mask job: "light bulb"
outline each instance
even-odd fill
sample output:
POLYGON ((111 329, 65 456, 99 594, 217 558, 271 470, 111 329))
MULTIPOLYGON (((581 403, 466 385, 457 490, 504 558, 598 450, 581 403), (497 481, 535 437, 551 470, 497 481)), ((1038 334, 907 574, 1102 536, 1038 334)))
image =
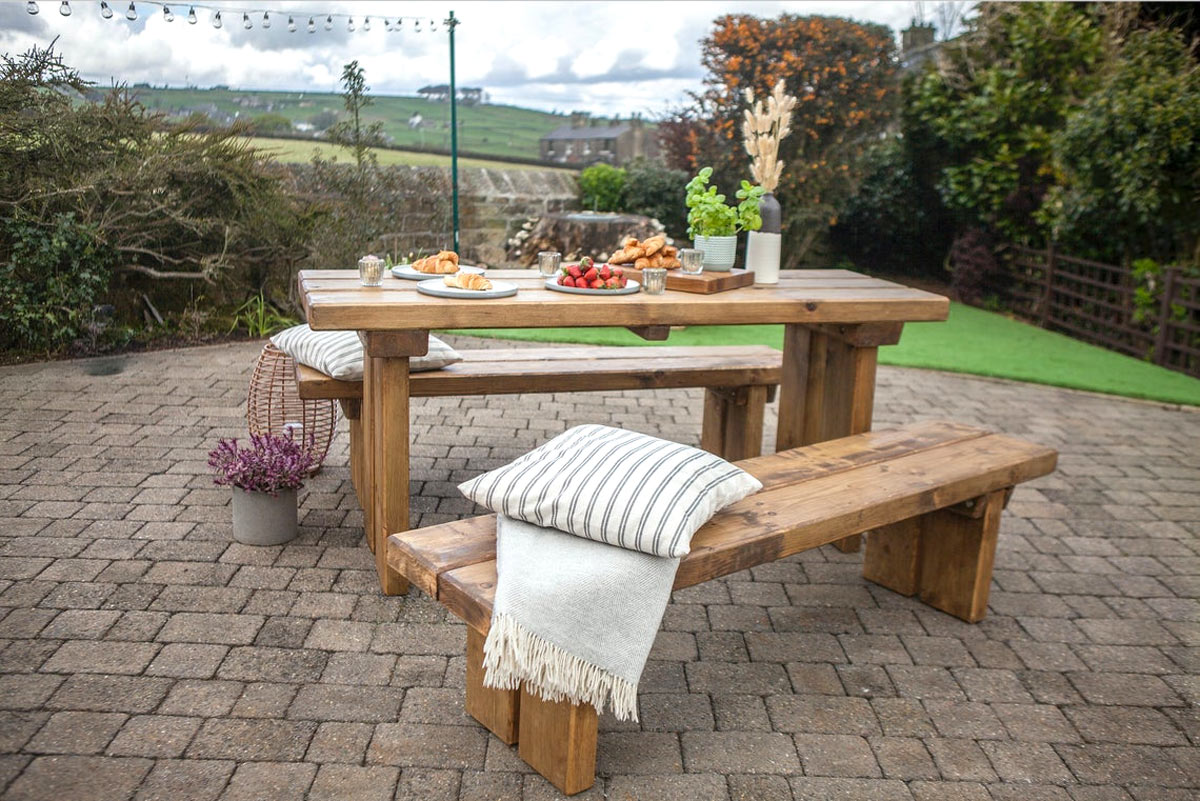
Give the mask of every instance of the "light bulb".
POLYGON ((392 30, 392 26, 390 22, 390 21, 385 18, 384 20, 385 30, 390 32, 392 30))
POLYGON ((395 24, 395 30, 399 32, 402 28, 403 18, 398 18, 395 24))
POLYGON ((108 19, 112 18, 113 14, 112 10, 107 3, 102 0, 100 10, 101 14, 104 19, 108 19))
POLYGON ((189 7, 189 11, 187 17, 187 22, 193 25, 197 23, 197 16, 195 12, 194 7, 189 7))
POLYGON ((29 0, 26 4, 26 10, 29 15, 37 15, 39 12, 39 8, 37 2, 34 0, 29 0))
POLYGON ((164 5, 163 9, 163 13, 164 19, 168 22, 172 22, 174 19, 174 15, 170 10, 169 6, 164 5))
POLYGON ((137 13, 134 2, 130 2, 129 6, 125 14, 126 19, 134 22, 137 18, 137 13))
POLYGON ((289 32, 296 32, 297 28, 293 17, 289 16, 288 21, 288 28, 289 32))
POLYGON ((248 30, 252 28, 252 23, 249 18, 247 13, 243 13, 243 27, 248 30))
POLYGON ((332 30, 333 24, 332 15, 328 15, 325 24, 325 30, 328 31, 332 30))
POLYGON ((217 11, 214 15, 212 21, 212 26, 216 29, 222 28, 223 22, 222 24, 221 12, 217 11))
POLYGON ((414 31, 419 33, 421 29, 421 24, 420 20, 416 20, 415 24, 414 25, 414 31))
POLYGON ((269 12, 264 12, 263 19, 261 25, 262 28, 266 29, 270 28, 269 12))
POLYGON ((60 5, 59 12, 62 16, 66 17, 71 15, 72 11, 69 5, 68 0, 62 0, 60 5))
POLYGON ((363 27, 364 31, 371 31, 371 24, 370 19, 371 18, 367 17, 364 22, 363 27))
POLYGON ((315 33, 316 29, 316 26, 314 18, 310 16, 307 26, 308 33, 311 34, 315 33))
POLYGON ((352 18, 348 18, 347 29, 349 32, 353 32, 355 30, 355 26, 352 18))

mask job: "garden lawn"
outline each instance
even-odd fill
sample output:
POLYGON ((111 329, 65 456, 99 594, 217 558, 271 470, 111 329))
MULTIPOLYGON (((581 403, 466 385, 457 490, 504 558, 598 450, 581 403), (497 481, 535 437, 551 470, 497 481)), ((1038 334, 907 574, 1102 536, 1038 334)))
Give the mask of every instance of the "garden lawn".
MULTIPOLYGON (((251 144, 269 154, 277 161, 287 163, 307 163, 318 153, 325 158, 335 158, 344 163, 353 163, 353 152, 348 148, 333 145, 327 142, 261 137, 247 137, 251 144)), ((380 148, 372 148, 380 165, 430 166, 449 167, 452 162, 449 156, 431 153, 380 148)), ((462 157, 458 159, 460 168, 477 167, 495 169, 537 170, 556 169, 540 165, 534 165, 462 157)))
MULTIPOLYGON (((1003 378, 1151 400, 1200 406, 1200 380, 1110 351, 991 312, 953 302, 948 322, 906 324, 899 345, 879 348, 880 364, 925 368, 1003 378)), ((623 328, 483 329, 454 332, 501 339, 606 345, 735 345, 764 344, 782 350, 783 328, 779 325, 752 325, 744 326, 692 326, 672 333, 665 343, 647 342, 623 328)))

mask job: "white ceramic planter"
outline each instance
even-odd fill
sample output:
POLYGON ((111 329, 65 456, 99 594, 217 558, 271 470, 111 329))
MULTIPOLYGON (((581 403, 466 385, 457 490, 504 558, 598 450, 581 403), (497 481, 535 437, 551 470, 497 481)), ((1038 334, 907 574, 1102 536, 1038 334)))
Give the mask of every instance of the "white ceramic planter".
POLYGON ((253 545, 277 545, 293 539, 298 533, 296 489, 282 490, 275 496, 259 492, 249 492, 233 486, 232 514, 234 539, 241 543, 253 545))
POLYGON ((708 237, 704 236, 696 236, 694 242, 694 248, 704 251, 704 258, 703 265, 705 270, 722 272, 728 271, 733 267, 736 257, 737 236, 708 237))

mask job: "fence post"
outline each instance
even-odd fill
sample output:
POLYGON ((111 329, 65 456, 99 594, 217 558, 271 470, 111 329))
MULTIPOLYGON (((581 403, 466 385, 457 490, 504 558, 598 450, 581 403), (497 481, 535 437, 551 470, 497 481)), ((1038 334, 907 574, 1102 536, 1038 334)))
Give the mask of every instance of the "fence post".
POLYGON ((1040 326, 1045 328, 1049 318, 1049 312, 1052 296, 1053 277, 1055 266, 1055 251, 1053 241, 1047 245, 1045 267, 1044 272, 1043 295, 1040 312, 1040 326))
POLYGON ((1178 267, 1167 267, 1164 272, 1164 284, 1157 324, 1158 324, 1154 348, 1153 361, 1156 365, 1166 365, 1166 352, 1167 346, 1170 342, 1169 329, 1171 321, 1173 296, 1175 287, 1175 279, 1179 271, 1178 267))

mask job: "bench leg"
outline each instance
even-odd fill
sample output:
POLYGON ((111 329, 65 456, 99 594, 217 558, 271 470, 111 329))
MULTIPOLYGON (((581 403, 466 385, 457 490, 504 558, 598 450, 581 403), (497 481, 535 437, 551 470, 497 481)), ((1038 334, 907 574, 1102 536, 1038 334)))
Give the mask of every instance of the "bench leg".
POLYGON ((972 512, 965 514, 957 510, 945 509, 872 531, 868 537, 864 561, 864 577, 904 595, 918 594, 922 601, 933 607, 971 623, 980 621, 986 614, 1000 521, 1008 490, 999 490, 986 495, 972 512))
MULTIPOLYGON (((352 483, 360 508, 365 508, 364 504, 362 467, 363 452, 361 408, 361 399, 342 399, 339 401, 344 417, 348 420, 350 445, 349 454, 349 465, 352 483)), ((374 542, 368 537, 368 542, 374 552, 374 542)))
POLYGON ((520 701, 520 733, 518 753, 522 759, 566 795, 573 795, 589 788, 594 784, 598 721, 595 708, 589 704, 576 704, 546 701, 522 689, 520 701))
POLYGON ((485 635, 468 625, 466 655, 467 659, 465 705, 468 713, 506 744, 511 745, 518 740, 518 721, 520 705, 520 692, 515 690, 509 691, 493 689, 483 686, 484 671, 483 660, 485 635))
POLYGON ((764 385, 730 388, 706 388, 701 439, 701 448, 730 461, 737 461, 761 455, 764 416, 769 388, 764 385))
POLYGON ((409 529, 409 416, 408 357, 374 357, 367 348, 364 355, 363 452, 363 493, 367 503, 363 509, 368 540, 372 543, 381 590, 384 595, 405 595, 408 590, 408 582, 388 565, 386 558, 386 540, 389 534, 409 529))

